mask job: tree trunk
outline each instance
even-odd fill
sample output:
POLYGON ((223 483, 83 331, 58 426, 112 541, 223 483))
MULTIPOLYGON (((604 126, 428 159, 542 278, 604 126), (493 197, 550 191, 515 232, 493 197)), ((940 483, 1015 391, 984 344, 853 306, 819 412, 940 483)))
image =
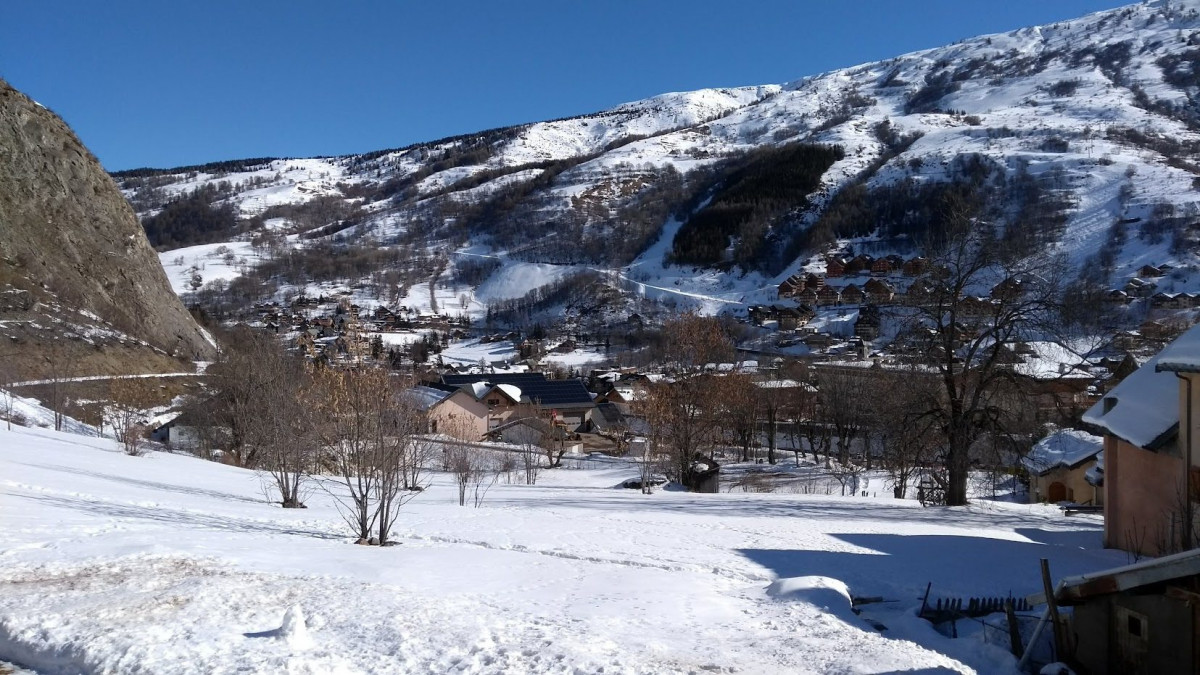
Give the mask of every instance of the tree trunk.
POLYGON ((949 440, 949 450, 947 462, 946 506, 962 506, 967 504, 967 488, 970 464, 969 459, 969 440, 967 435, 956 429, 951 429, 949 440))
POLYGON ((768 463, 772 465, 776 464, 776 455, 775 457, 777 425, 776 424, 776 416, 773 409, 769 409, 767 414, 768 420, 767 438, 768 446, 768 463))
POLYGON ((850 463, 850 444, 852 440, 852 437, 847 435, 839 435, 838 440, 839 447, 838 452, 838 462, 844 466, 850 463))

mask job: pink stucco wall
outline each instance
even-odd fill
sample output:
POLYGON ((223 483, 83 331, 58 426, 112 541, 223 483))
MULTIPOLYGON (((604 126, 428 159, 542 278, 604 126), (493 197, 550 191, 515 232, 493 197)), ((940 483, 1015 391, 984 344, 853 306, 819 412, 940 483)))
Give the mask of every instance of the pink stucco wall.
POLYGON ((1150 452, 1111 436, 1105 436, 1105 545, 1148 555, 1157 555, 1177 549, 1181 537, 1183 469, 1183 460, 1173 454, 1173 448, 1167 448, 1160 452, 1150 452))

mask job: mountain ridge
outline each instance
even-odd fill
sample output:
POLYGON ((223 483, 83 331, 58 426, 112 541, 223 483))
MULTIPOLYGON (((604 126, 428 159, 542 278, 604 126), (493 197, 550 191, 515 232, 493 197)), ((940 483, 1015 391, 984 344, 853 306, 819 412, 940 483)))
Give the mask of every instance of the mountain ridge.
MULTIPOLYGON (((991 174, 983 188, 1015 196, 988 206, 987 214, 1005 229, 1042 228, 1038 243, 1063 254, 1080 273, 1104 262, 1104 283, 1116 285, 1144 264, 1170 264, 1187 271, 1196 263, 1190 225, 1200 211, 1194 179, 1200 174, 1200 120, 1197 116, 1200 1, 1158 1, 1094 13, 1073 20, 990 35, 773 85, 669 93, 587 115, 479 132, 394 150, 338 157, 279 160, 233 172, 115 172, 124 190, 145 219, 194 188, 228 181, 232 187, 213 202, 233 208, 244 221, 263 220, 234 240, 246 241, 265 228, 346 244, 409 246, 426 253, 482 252, 512 264, 548 264, 607 270, 654 286, 680 286, 681 297, 735 295, 745 304, 770 299, 770 287, 802 268, 820 269, 819 253, 851 245, 884 253, 913 243, 902 216, 887 216, 887 204, 921 197, 920 186, 957 181, 970 157, 981 158, 991 174), (684 238, 701 204, 755 151, 800 143, 841 147, 845 155, 822 173, 818 187, 803 198, 727 225, 725 253, 710 261, 683 266, 673 264, 673 246, 649 266, 644 257, 675 219, 684 238), (829 212, 856 189, 871 209, 861 215, 875 222, 854 223, 829 212), (770 252, 775 262, 746 264, 756 249, 770 252), (336 207, 321 218, 306 212, 323 200, 336 207), (1139 223, 1124 241, 1117 231, 1120 221, 1139 223)), ((1200 277, 1189 272, 1167 280, 1166 290, 1200 290, 1200 277)), ((284 283, 300 290, 306 282, 299 276, 284 283)))

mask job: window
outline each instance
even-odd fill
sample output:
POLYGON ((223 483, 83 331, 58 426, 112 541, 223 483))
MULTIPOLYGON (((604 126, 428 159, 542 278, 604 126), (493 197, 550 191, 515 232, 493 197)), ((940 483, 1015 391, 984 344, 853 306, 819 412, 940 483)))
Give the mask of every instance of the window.
POLYGON ((1126 630, 1131 637, 1136 637, 1141 638, 1143 635, 1143 623, 1141 617, 1131 613, 1126 616, 1127 622, 1126 630))

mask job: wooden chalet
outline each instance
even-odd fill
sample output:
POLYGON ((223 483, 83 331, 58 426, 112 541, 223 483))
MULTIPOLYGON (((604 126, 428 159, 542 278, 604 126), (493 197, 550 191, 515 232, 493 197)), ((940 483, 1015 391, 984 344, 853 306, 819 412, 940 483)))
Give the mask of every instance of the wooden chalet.
POLYGON ((806 283, 803 276, 797 274, 789 277, 779 286, 778 293, 778 298, 787 298, 792 297, 804 291, 806 287, 806 283))
POLYGON ((871 275, 886 275, 898 270, 902 263, 897 256, 888 256, 875 259, 870 268, 871 275))
POLYGON ((841 303, 841 295, 837 288, 830 286, 826 286, 817 292, 817 305, 835 305, 841 303))
POLYGON ((959 309, 961 316, 967 317, 980 318, 990 316, 994 310, 995 306, 991 299, 977 296, 966 296, 959 302, 959 309))
POLYGON ((901 268, 901 273, 907 277, 916 277, 925 273, 928 267, 928 259, 918 256, 904 262, 901 268))
POLYGON ((1156 284, 1139 278, 1133 278, 1127 283, 1123 289, 1129 296, 1141 298, 1151 296, 1156 288, 1156 284))
POLYGON ((845 270, 845 275, 853 275, 870 271, 875 260, 872 256, 865 254, 859 254, 846 263, 845 270))
POLYGON ((1009 277, 994 286, 990 292, 990 297, 996 300, 1003 301, 1010 301, 1021 296, 1023 289, 1023 285, 1019 279, 1009 277))
POLYGON ((840 299, 843 304, 861 304, 864 302, 866 295, 860 287, 855 284, 851 284, 842 289, 840 299))
POLYGON ((881 314, 879 308, 873 305, 868 305, 860 310, 859 315, 854 327, 854 334, 864 340, 874 340, 879 337, 881 325, 881 314))
POLYGON ((886 281, 878 279, 871 279, 864 284, 863 290, 867 297, 867 301, 873 304, 888 304, 892 302, 895 295, 895 289, 886 281))
POLYGON ((842 259, 838 257, 831 257, 826 259, 826 277, 831 278, 840 277, 846 275, 846 262, 842 259))

